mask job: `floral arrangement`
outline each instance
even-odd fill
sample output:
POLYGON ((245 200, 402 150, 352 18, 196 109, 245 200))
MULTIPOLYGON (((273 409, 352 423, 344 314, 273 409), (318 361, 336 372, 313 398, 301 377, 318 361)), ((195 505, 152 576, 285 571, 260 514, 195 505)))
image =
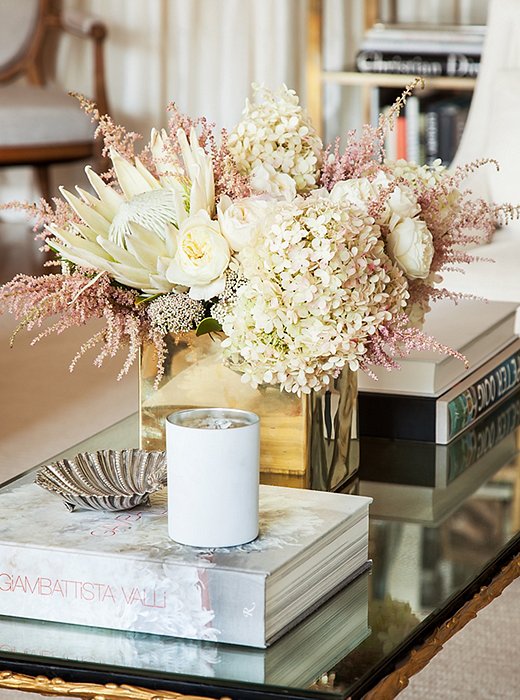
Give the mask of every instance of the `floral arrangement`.
POLYGON ((428 166, 386 160, 383 147, 385 131, 391 127, 411 88, 396 102, 392 112, 375 127, 364 126, 360 136, 349 132, 343 151, 338 142, 325 148, 293 91, 283 87, 274 93, 255 85, 253 102, 247 102, 242 119, 230 134, 223 130, 218 139, 205 118, 189 119, 171 105, 168 130, 153 130, 148 144, 136 155, 137 133, 128 133, 81 96, 82 106, 96 121, 112 166, 103 176, 85 168, 91 191, 78 187, 76 195, 61 188, 63 198, 33 206, 9 202, 35 216, 45 245, 56 253, 59 272, 36 277, 18 275, 0 290, 1 307, 17 316, 23 329, 41 328, 35 340, 98 317, 105 320, 105 327, 80 348, 70 367, 87 351, 97 346, 96 365, 125 345, 129 351, 121 373, 127 371, 144 341, 154 343, 159 359, 159 382, 166 350, 165 335, 223 331, 224 360, 254 386, 271 383, 297 395, 325 387, 345 368, 369 371, 372 364, 395 368, 399 357, 413 349, 428 348, 451 352, 419 329, 432 299, 453 295, 439 287, 441 272, 472 260, 462 246, 474 239, 475 228, 490 236, 498 219, 514 215, 512 206, 493 207, 460 188, 465 176, 488 161, 481 161, 450 173, 438 163, 428 166), (50 317, 58 317, 51 325, 41 326, 50 317))

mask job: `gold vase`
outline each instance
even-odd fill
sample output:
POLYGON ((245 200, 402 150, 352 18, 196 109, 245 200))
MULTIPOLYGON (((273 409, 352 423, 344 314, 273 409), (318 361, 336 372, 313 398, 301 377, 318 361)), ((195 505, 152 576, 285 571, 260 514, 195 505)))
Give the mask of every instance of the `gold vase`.
POLYGON ((346 369, 328 391, 315 392, 300 398, 271 386, 254 389, 242 382, 239 374, 224 366, 221 356, 220 342, 207 335, 197 337, 193 332, 179 341, 173 336, 168 336, 164 375, 158 388, 154 389, 157 359, 154 347, 148 343, 142 348, 140 370, 140 445, 145 450, 165 450, 165 417, 171 412, 185 408, 212 407, 238 408, 259 414, 261 421, 261 483, 327 490, 334 490, 351 482, 357 470, 358 460, 351 438, 353 418, 357 395, 357 374, 346 369))

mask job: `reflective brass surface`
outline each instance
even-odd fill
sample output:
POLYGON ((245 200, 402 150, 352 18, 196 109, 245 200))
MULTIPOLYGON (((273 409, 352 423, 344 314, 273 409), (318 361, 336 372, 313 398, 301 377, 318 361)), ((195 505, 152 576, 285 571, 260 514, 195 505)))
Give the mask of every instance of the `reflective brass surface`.
POLYGON ((140 397, 141 415, 140 442, 142 449, 153 450, 165 449, 164 420, 169 413, 183 408, 206 407, 238 408, 256 413, 261 417, 261 469, 263 482, 311 488, 331 489, 348 480, 357 470, 357 460, 351 449, 351 427, 357 392, 357 375, 347 370, 336 380, 330 390, 301 397, 282 392, 277 387, 262 387, 254 389, 242 382, 239 374, 224 366, 221 357, 220 342, 207 335, 197 338, 194 333, 179 342, 169 336, 165 366, 166 370, 158 388, 154 389, 157 359, 153 345, 143 347, 141 358, 140 397))

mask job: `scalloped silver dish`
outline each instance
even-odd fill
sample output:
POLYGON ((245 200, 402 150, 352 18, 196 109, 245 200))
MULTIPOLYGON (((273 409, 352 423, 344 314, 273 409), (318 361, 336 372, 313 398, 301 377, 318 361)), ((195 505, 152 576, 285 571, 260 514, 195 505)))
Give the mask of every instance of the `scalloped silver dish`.
POLYGON ((35 483, 41 487, 60 496, 69 510, 73 511, 76 507, 88 509, 114 511, 125 510, 148 503, 150 494, 162 488, 166 483, 166 452, 131 449, 118 451, 109 449, 95 452, 85 452, 77 454, 74 458, 58 461, 43 467, 37 472, 35 483))

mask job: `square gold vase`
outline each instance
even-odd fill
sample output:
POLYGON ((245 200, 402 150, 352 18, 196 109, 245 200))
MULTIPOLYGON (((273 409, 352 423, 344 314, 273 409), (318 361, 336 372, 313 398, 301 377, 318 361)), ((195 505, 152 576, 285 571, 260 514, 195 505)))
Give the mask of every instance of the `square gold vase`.
POLYGON ((193 333, 179 340, 168 335, 164 376, 158 388, 154 389, 157 359, 156 352, 152 344, 142 347, 140 371, 140 443, 142 448, 149 450, 165 449, 165 419, 168 414, 186 408, 217 407, 238 408, 256 413, 260 416, 261 434, 261 482, 277 485, 333 490, 352 479, 357 467, 357 459, 351 444, 351 428, 357 393, 357 380, 355 372, 345 371, 335 382, 329 391, 299 397, 270 386, 255 389, 242 382, 239 374, 224 366, 221 355, 220 342, 207 335, 198 337, 193 333))

